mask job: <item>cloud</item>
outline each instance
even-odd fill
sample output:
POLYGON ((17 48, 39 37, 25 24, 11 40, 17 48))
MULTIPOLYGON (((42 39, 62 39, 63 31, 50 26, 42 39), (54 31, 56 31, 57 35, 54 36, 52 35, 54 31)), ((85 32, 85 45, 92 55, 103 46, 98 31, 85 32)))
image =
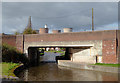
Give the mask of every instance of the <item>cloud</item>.
MULTIPOLYGON (((2 33, 2 13, 0 13, 0 33, 2 33)), ((2 3, 0 3, 0 12, 2 12, 2 3)))
MULTIPOLYGON (((9 33, 13 33, 9 30, 15 28, 16 29, 21 32, 22 32, 27 25, 28 20, 29 16, 32 16, 32 23, 33 29, 38 29, 38 31, 40 27, 44 27, 45 24, 48 24, 48 28, 49 26, 50 30, 55 29, 61 29, 61 30, 65 27, 69 27, 73 28, 73 31, 77 32, 85 29, 90 30, 91 26, 92 16, 91 18, 92 12, 91 14, 91 9, 94 8, 94 24, 97 30, 100 26, 104 31, 104 27, 111 24, 116 23, 117 25, 118 21, 118 3, 116 2, 108 3, 110 2, 76 2, 72 3, 66 2, 67 3, 59 2, 46 2, 48 3, 42 2, 10 2, 12 3, 7 2, 3 2, 2 9, 4 10, 2 11, 3 17, 2 15, 3 21, 3 32, 9 33)), ((111 28, 107 28, 110 29, 117 29, 112 26, 111 28)))
POLYGON ((120 0, 3 0, 3 2, 118 2, 120 0))
POLYGON ((118 28, 118 24, 116 23, 112 23, 114 24, 105 25, 101 27, 97 27, 97 30, 103 30, 104 27, 104 30, 117 30, 118 28))
POLYGON ((120 31, 120 1, 118 4, 118 28, 120 31))

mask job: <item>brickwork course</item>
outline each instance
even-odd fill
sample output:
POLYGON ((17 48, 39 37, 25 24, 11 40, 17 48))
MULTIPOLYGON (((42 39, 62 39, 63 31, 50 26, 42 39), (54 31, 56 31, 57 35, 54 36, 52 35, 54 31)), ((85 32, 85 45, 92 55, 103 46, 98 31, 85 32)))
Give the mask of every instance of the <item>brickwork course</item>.
POLYGON ((102 42, 102 55, 103 63, 118 63, 119 58, 120 54, 120 30, 107 30, 105 31, 96 31, 82 32, 78 32, 62 33, 58 33, 60 34, 55 33, 39 34, 34 34, 18 35, 2 35, 2 42, 4 43, 8 43, 8 44, 16 47, 19 51, 23 52, 24 50, 24 46, 25 46, 24 44, 28 42, 28 43, 37 42, 61 42, 63 41, 68 42, 72 41, 70 42, 81 41, 90 41, 101 40, 102 42))

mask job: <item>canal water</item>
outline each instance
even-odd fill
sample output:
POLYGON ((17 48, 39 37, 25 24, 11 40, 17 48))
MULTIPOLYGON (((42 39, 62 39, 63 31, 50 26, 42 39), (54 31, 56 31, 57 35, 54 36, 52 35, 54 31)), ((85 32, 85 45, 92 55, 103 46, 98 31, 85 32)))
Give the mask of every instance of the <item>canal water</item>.
POLYGON ((48 63, 40 63, 39 66, 28 68, 30 69, 23 70, 23 72, 22 72, 17 76, 21 79, 25 81, 117 81, 118 79, 118 74, 112 73, 108 73, 95 71, 83 70, 78 69, 70 68, 59 66, 58 67, 57 63, 50 62, 48 63))

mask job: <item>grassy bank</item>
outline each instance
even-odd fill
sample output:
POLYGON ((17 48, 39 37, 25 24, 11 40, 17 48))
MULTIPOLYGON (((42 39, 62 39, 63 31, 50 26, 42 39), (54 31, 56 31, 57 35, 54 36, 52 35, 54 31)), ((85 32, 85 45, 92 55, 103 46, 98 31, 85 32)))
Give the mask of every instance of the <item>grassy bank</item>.
POLYGON ((2 66, 2 74, 3 78, 7 78, 11 76, 14 77, 16 77, 14 73, 13 74, 14 70, 15 68, 16 70, 16 66, 17 67, 21 64, 17 63, 10 63, 2 62, 1 64, 0 62, 0 66, 2 66))
POLYGON ((94 65, 104 66, 115 67, 120 67, 120 64, 109 64, 101 63, 97 63, 95 64, 91 64, 94 65))

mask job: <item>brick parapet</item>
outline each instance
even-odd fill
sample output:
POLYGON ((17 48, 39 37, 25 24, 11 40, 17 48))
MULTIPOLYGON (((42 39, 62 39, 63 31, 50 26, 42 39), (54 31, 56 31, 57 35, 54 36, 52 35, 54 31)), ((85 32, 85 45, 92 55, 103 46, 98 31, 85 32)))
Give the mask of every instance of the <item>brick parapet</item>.
POLYGON ((111 30, 107 31, 102 31, 88 32, 74 32, 68 33, 54 34, 37 34, 29 35, 25 35, 25 42, 33 42, 38 41, 40 42, 43 41, 41 42, 46 41, 78 41, 93 40, 99 40, 110 39, 114 39, 116 34, 116 31, 114 30, 111 30))

